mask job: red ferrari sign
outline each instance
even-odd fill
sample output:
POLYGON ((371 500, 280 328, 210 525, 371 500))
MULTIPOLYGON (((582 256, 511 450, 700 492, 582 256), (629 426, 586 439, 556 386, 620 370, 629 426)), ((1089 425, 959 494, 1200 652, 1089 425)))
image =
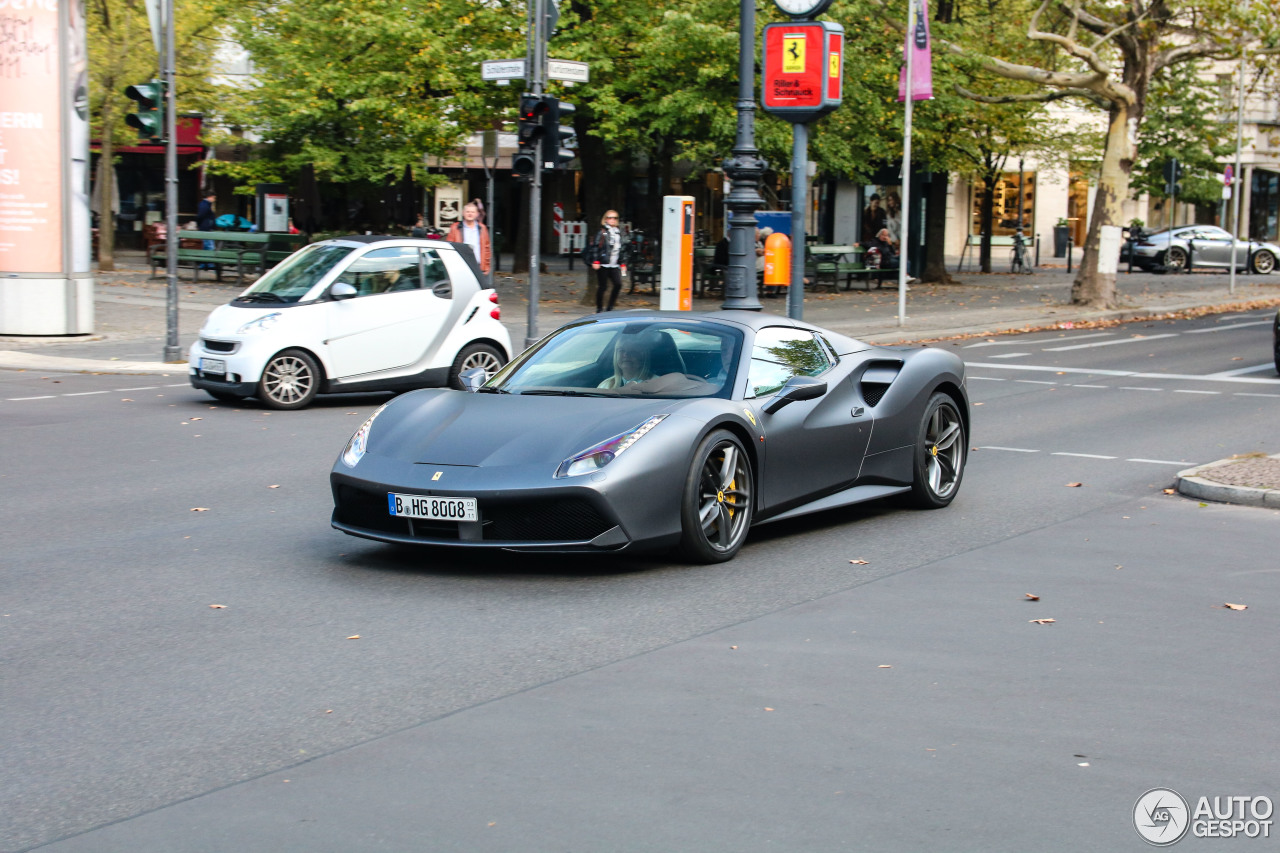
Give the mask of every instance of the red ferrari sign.
POLYGON ((795 123, 808 122, 836 108, 841 102, 843 28, 826 20, 770 24, 764 28, 764 55, 763 106, 765 110, 795 123))

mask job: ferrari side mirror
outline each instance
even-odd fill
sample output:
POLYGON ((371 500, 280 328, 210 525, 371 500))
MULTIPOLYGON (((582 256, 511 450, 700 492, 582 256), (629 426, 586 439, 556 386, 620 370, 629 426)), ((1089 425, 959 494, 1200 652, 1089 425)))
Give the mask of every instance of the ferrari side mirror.
POLYGON ((459 375, 459 379, 465 391, 474 393, 480 389, 487 380, 487 375, 484 369, 477 367, 462 371, 459 375))
POLYGON ((768 403, 762 409, 767 414, 775 413, 787 405, 793 402, 815 399, 824 395, 827 391, 827 382, 810 377, 803 376, 793 376, 786 383, 768 403))

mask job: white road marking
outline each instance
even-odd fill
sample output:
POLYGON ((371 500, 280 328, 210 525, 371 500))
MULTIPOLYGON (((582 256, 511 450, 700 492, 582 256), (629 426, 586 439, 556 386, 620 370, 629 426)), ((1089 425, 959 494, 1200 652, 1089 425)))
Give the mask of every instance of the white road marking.
POLYGON ((1222 393, 1218 391, 1183 389, 1175 389, 1174 393, 1198 394, 1201 395, 1218 395, 1222 393))
POLYGON ((1051 352, 1066 351, 1128 343, 1132 343, 1143 342, 1178 336, 1178 333, 1167 333, 1165 334, 1144 336, 1097 342, 1088 344, 1071 345, 1059 347, 1046 348, 1042 351, 1051 352))
POLYGON ((53 399, 55 395, 41 395, 43 396, 38 396, 14 398, 7 398, 8 401, 20 401, 44 399, 53 399))
POLYGON ((1166 389, 1159 388, 1136 386, 1121 386, 1119 390, 1151 391, 1149 392, 1160 392, 1166 389))
POLYGON ((1003 378, 992 377, 978 376, 968 376, 967 379, 970 380, 995 381, 1009 381, 1003 378))
POLYGON ((1224 382, 1254 384, 1280 385, 1280 379, 1238 376, 1200 375, 1164 373, 1151 373, 1093 368, 1078 368, 1042 365, 1032 365, 996 362, 965 362, 967 368, 985 368, 994 369, 1049 372, 1059 374, 1078 374, 1115 377, 1224 382))
POLYGON ((112 389, 116 392, 124 392, 146 390, 153 390, 158 388, 161 386, 143 386, 141 387, 126 388, 112 389))
POLYGON ((101 394, 112 393, 107 391, 94 391, 90 392, 85 392, 67 393, 60 395, 65 397, 78 396, 84 396, 101 394))
POLYGON ((1037 449, 1018 448, 1001 446, 980 446, 978 450, 997 450, 1024 453, 1034 453, 1041 452, 1037 449))
POLYGON ((1139 458, 1129 458, 1124 460, 1128 462, 1158 464, 1180 466, 1190 465, 1191 463, 1176 461, 1162 460, 1139 458))
POLYGON ((1054 452, 1050 455, 1060 456, 1064 456, 1110 460, 1116 459, 1118 457, 1106 455, 1091 454, 1067 452, 1054 452))
POLYGON ((1021 383, 1049 385, 1057 385, 1058 383, 1054 381, 1036 380, 1018 379, 1013 381, 1021 383))
MULTIPOLYGON (((1021 337, 1011 340, 1001 340, 985 341, 966 345, 962 348, 977 348, 995 346, 1011 346, 1053 342, 1062 340, 1064 336, 1058 336, 1050 338, 1034 339, 1021 337)), ((1115 332, 1101 332, 1085 335, 1077 335, 1071 336, 1070 340, 1079 340, 1115 336, 1115 332)))
POLYGON ((1081 388, 1098 389, 1105 389, 1110 390, 1113 386, 1106 386, 1086 384, 1075 384, 1070 386, 1071 387, 1081 388))
POLYGON ((1269 362, 1264 364, 1228 371, 1223 371, 1208 375, 1211 377, 1228 377, 1237 376, 1273 370, 1275 369, 1274 363, 1269 362))
POLYGON ((1214 332, 1263 325, 1268 325, 1273 322, 1270 318, 1266 320, 1262 320, 1201 329, 1187 330, 1185 334, 1194 334, 1214 332))
POLYGON ((1280 394, 1255 393, 1247 392, 1235 392, 1233 396, 1259 397, 1276 398, 1280 398, 1280 394))
POLYGON ((1031 354, 1030 353, 1022 352, 1015 352, 1013 353, 1004 353, 991 356, 992 358, 1003 359, 1025 357, 1031 354))

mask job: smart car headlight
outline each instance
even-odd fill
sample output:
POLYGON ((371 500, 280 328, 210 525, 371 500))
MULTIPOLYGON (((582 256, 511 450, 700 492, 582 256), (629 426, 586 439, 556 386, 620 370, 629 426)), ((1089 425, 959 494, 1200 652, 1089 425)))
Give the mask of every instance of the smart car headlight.
POLYGON ((593 472, 603 468, 626 450, 669 415, 661 414, 650 418, 633 428, 590 447, 564 460, 555 473, 556 478, 565 478, 593 472))
POLYGON ((340 458, 347 467, 354 468, 364 456, 367 451, 369 434, 374 421, 381 412, 385 409, 388 404, 384 404, 376 410, 369 417, 355 432, 348 442, 340 458))
POLYGON ((272 312, 245 323, 237 329, 237 334, 246 334, 260 331, 264 331, 274 326, 281 316, 281 312, 272 312))

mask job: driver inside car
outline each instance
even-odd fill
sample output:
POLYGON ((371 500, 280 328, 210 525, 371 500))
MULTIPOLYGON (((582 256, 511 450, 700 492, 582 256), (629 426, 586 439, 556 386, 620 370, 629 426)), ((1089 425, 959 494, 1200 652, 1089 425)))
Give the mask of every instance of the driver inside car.
POLYGON ((647 335, 624 335, 620 336, 615 346, 613 355, 614 373, 601 382, 597 387, 607 389, 621 388, 628 385, 645 381, 655 376, 650 367, 655 342, 647 335))

